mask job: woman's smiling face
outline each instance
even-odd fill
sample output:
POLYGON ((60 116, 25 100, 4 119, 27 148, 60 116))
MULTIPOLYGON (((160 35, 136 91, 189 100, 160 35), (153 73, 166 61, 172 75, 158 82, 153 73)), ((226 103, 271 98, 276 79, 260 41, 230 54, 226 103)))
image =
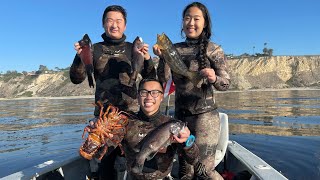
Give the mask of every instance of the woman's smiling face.
POLYGON ((193 6, 195 7, 190 7, 186 12, 183 18, 183 30, 187 37, 191 39, 198 39, 200 35, 205 27, 205 19, 204 19, 202 11, 197 7, 193 6))

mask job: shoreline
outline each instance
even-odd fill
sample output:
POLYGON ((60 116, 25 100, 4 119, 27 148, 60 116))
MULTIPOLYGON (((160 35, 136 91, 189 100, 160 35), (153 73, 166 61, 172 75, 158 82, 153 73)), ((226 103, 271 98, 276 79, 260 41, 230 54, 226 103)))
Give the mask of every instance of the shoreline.
MULTIPOLYGON (((0 98, 0 101, 15 100, 26 100, 43 99, 76 99, 93 98, 94 100, 94 95, 83 95, 79 96, 68 96, 50 97, 49 96, 43 97, 27 97, 9 98, 0 98)), ((261 89, 255 89, 239 90, 235 90, 219 91, 215 91, 215 93, 222 93, 245 92, 252 92, 269 91, 274 91, 299 90, 320 90, 319 88, 298 87, 297 87, 293 88, 275 89, 267 89, 269 88, 261 89)))
POLYGON ((282 91, 291 90, 289 91, 294 90, 320 90, 320 88, 316 87, 318 88, 302 87, 294 87, 290 88, 284 88, 280 89, 272 88, 254 89, 237 90, 233 90, 221 91, 214 91, 218 93, 229 92, 253 92, 251 91, 255 92, 254 91, 260 92, 258 91, 282 91))
POLYGON ((15 100, 27 100, 42 99, 77 99, 92 98, 94 99, 94 95, 83 95, 79 96, 66 96, 52 97, 46 96, 48 97, 26 97, 10 98, 0 98, 0 101, 15 100))

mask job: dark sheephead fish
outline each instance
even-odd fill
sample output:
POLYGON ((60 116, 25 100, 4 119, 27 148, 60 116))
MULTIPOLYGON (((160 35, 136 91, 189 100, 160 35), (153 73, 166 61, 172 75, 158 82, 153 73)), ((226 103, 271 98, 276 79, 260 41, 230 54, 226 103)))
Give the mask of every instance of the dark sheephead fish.
POLYGON ((171 135, 178 135, 181 130, 185 127, 185 123, 181 121, 175 120, 171 120, 161 125, 150 132, 140 141, 136 147, 138 153, 137 153, 135 158, 135 162, 131 170, 134 173, 141 173, 146 159, 149 160, 153 158, 160 149, 166 147, 171 144, 173 139, 171 135))
POLYGON ((136 80, 139 73, 141 73, 142 70, 144 65, 144 58, 142 54, 138 52, 143 46, 143 41, 141 37, 137 36, 133 42, 133 47, 132 54, 133 52, 132 63, 132 67, 133 71, 130 77, 129 86, 132 86, 136 80))

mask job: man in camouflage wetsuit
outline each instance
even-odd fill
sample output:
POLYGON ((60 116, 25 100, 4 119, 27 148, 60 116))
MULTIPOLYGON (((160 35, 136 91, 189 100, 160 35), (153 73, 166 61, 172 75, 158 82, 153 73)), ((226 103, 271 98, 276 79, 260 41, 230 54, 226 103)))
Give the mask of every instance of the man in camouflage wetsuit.
MULTIPOLYGON (((122 110, 127 111, 137 112, 139 108, 137 101, 137 88, 135 82, 131 87, 129 84, 130 76, 132 72, 132 63, 136 60, 132 57, 136 57, 134 53, 140 53, 144 58, 144 67, 141 73, 142 77, 155 77, 155 71, 151 57, 148 52, 148 45, 144 44, 142 48, 136 51, 133 48, 133 44, 129 42, 125 42, 126 37, 124 34, 126 27, 126 11, 120 6, 113 5, 106 8, 103 15, 102 21, 105 32, 101 35, 104 41, 93 45, 93 55, 94 77, 96 84, 95 101, 109 102, 122 110)), ((85 66, 82 62, 79 56, 82 50, 79 43, 75 43, 75 49, 77 52, 70 70, 70 76, 71 80, 75 85, 83 82, 87 76, 86 73, 85 66)), ((104 171, 100 173, 107 175, 108 173, 108 178, 112 177, 111 172, 105 172, 113 169, 113 167, 115 156, 110 155, 107 159, 103 159, 101 164, 103 165, 107 163, 106 167, 103 167, 104 171)), ((97 106, 93 115, 98 116, 100 110, 97 106)))
POLYGON ((174 45, 181 56, 182 60, 190 71, 199 72, 203 77, 204 81, 200 89, 195 85, 186 77, 173 72, 165 62, 158 46, 154 45, 154 53, 160 57, 158 69, 158 77, 162 82, 166 82, 172 73, 172 78, 175 84, 175 117, 188 123, 191 133, 197 136, 196 142, 200 150, 200 162, 194 167, 187 165, 183 159, 179 159, 180 165, 180 179, 193 179, 193 170, 198 179, 223 179, 215 170, 215 154, 220 132, 220 121, 214 96, 213 90, 226 91, 229 87, 229 82, 230 78, 227 72, 226 59, 223 51, 221 47, 214 43, 209 41, 211 34, 211 25, 210 16, 207 8, 199 2, 195 2, 188 5, 183 12, 183 23, 182 31, 187 37, 185 42, 178 43, 174 45))
POLYGON ((173 119, 160 113, 160 105, 163 98, 163 88, 159 81, 155 79, 143 79, 140 83, 138 92, 138 99, 140 107, 140 111, 130 121, 127 127, 127 132, 122 142, 127 162, 128 180, 141 179, 141 180, 148 179, 152 180, 157 179, 163 179, 171 172, 173 164, 173 160, 177 150, 181 153, 184 154, 189 164, 196 164, 198 160, 199 150, 196 144, 194 143, 186 145, 184 142, 186 142, 190 136, 190 132, 187 126, 185 127, 178 136, 174 136, 175 142, 159 152, 149 161, 145 161, 142 173, 135 173, 131 171, 132 165, 134 164, 136 152, 133 148, 146 137, 146 135, 157 127, 173 119))

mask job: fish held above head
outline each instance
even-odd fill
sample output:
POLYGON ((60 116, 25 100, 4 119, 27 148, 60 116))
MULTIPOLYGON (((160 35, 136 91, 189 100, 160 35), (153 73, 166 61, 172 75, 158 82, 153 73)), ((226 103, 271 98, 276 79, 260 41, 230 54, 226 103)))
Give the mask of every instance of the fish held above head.
POLYGON ((93 75, 92 75, 94 71, 93 64, 92 46, 91 40, 90 39, 88 35, 89 34, 85 34, 81 40, 79 41, 78 41, 80 46, 82 50, 82 51, 80 54, 81 61, 84 63, 86 70, 86 71, 88 78, 89 85, 90 87, 94 87, 93 79, 93 75))
POLYGON ((166 34, 162 33, 161 35, 157 34, 157 43, 156 43, 161 50, 161 52, 165 61, 169 66, 172 71, 177 74, 187 77, 196 87, 200 88, 203 77, 197 72, 190 71, 183 61, 179 53, 174 46, 171 41, 167 36, 166 34))
POLYGON ((136 147, 136 149, 138 152, 135 157, 135 162, 130 170, 134 173, 141 173, 146 159, 149 160, 153 158, 157 153, 159 150, 168 146, 172 143, 172 136, 174 135, 178 135, 181 130, 183 130, 186 125, 184 122, 176 120, 171 120, 161 125, 147 134, 142 140, 136 147))
POLYGON ((136 80, 138 75, 142 71, 144 63, 144 59, 143 54, 139 52, 143 47, 144 43, 141 37, 137 36, 133 42, 132 53, 133 53, 131 62, 133 71, 130 77, 129 83, 129 86, 132 86, 136 80))

